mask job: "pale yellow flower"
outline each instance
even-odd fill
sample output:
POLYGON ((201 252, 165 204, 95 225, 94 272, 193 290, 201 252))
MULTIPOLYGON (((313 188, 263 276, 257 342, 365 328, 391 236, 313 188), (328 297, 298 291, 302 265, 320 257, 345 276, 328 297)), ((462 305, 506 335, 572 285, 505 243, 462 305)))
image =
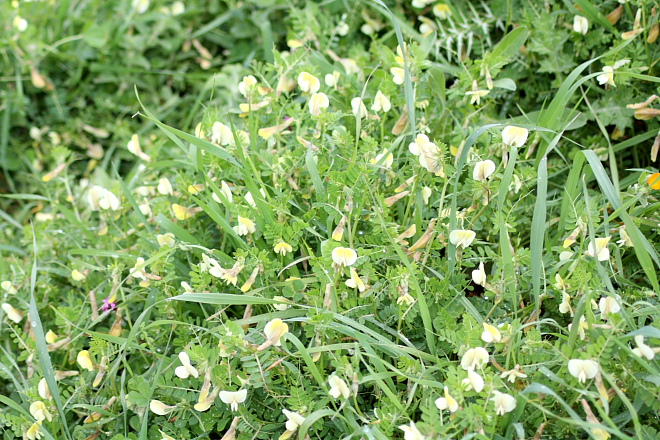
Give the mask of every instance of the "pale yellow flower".
POLYGON ((451 243, 457 247, 463 248, 469 247, 472 243, 476 236, 475 232, 471 230, 452 230, 449 237, 451 243))
POLYGON ((256 229, 255 223, 251 220, 247 218, 241 217, 239 214, 238 219, 238 225, 233 227, 233 229, 238 235, 243 236, 254 233, 256 229))
POLYGON ((254 76, 250 75, 243 77, 243 80, 239 83, 238 88, 239 92, 246 98, 252 95, 256 89, 258 82, 254 76))
POLYGON ((402 68, 398 67, 394 67, 390 69, 390 71, 393 76, 393 82, 398 85, 402 85, 404 83, 405 77, 405 70, 402 68))
POLYGON ((342 267, 352 266, 356 262, 358 257, 356 251, 350 248, 342 247, 338 247, 332 250, 332 258, 335 264, 342 267))
POLYGON ((13 307, 11 304, 7 303, 3 303, 1 306, 7 317, 10 320, 17 324, 21 322, 23 318, 24 314, 13 307))
POLYGON ((268 322, 264 328, 264 332, 266 336, 266 341, 257 348, 258 352, 265 349, 272 345, 277 346, 281 346, 281 339, 288 331, 288 325, 280 319, 276 318, 268 322))
POLYGON ((77 358, 77 362, 80 366, 80 367, 89 371, 94 371, 95 369, 94 364, 91 358, 90 354, 88 350, 83 350, 78 353, 77 358))
POLYGON ((640 335, 636 335, 634 338, 637 347, 632 350, 634 354, 640 357, 644 357, 649 360, 653 360, 655 356, 655 352, 654 349, 644 343, 644 336, 640 335))
POLYGON ((607 247, 611 238, 611 237, 597 238, 589 244, 588 248, 585 252, 585 255, 596 258, 600 261, 609 261, 610 253, 608 247, 607 247))
POLYGON ((480 105, 480 102, 481 98, 489 94, 489 90, 473 90, 475 91, 470 91, 465 93, 466 96, 470 96, 470 103, 480 105))
POLYGON ((11 295, 15 295, 18 291, 11 281, 8 280, 4 280, 0 285, 4 291, 11 295))
POLYGON ((608 84, 612 86, 616 86, 615 82, 614 81, 614 71, 612 67, 613 66, 604 66, 603 69, 603 73, 597 76, 596 78, 599 84, 601 85, 608 84))
POLYGON ((43 434, 41 430, 41 422, 36 422, 31 425, 31 427, 26 431, 25 435, 27 439, 31 440, 35 440, 40 438, 44 435, 43 434))
POLYGON ((391 107, 391 103, 388 97, 378 90, 374 98, 374 101, 371 107, 371 110, 378 112, 382 111, 386 113, 390 111, 391 107))
POLYGON ((30 406, 29 410, 32 416, 39 422, 45 420, 52 421, 52 416, 42 401, 34 401, 30 406))
POLYGON ((366 289, 366 285, 358 275, 356 270, 352 267, 350 270, 350 279, 348 279, 345 283, 348 287, 353 288, 357 288, 360 292, 364 292, 366 289))
POLYGON ((212 126, 211 131, 211 142, 224 146, 232 145, 234 142, 233 134, 230 127, 216 120, 212 126))
POLYGON ((320 88, 320 82, 318 78, 311 74, 307 72, 301 72, 298 77, 298 84, 303 92, 316 93, 320 88))
POLYGON ((477 181, 485 182, 495 171, 496 167, 493 161, 489 160, 484 160, 486 161, 481 161, 476 163, 473 172, 473 179, 477 181))
POLYGON ((15 16, 12 22, 12 25, 20 32, 24 32, 27 30, 28 26, 28 21, 20 16, 15 16))
POLYGON ((469 368, 478 369, 482 367, 489 359, 489 354, 484 348, 480 347, 475 347, 477 348, 472 348, 466 351, 461 360, 461 366, 465 371, 469 368))
POLYGON ((359 119, 366 117, 368 114, 368 112, 365 105, 363 101, 360 97, 356 97, 351 100, 352 113, 359 119))
POLYGON ((148 155, 142 151, 138 135, 137 134, 133 134, 130 141, 127 143, 127 147, 128 151, 143 160, 148 162, 152 158, 148 155))
POLYGON ((158 183, 157 190, 160 194, 165 195, 173 195, 173 188, 169 180, 165 178, 161 178, 158 183))
POLYGON ((86 279, 86 275, 76 269, 74 269, 71 273, 71 277, 76 281, 82 281, 86 279))
POLYGON ((607 317, 608 315, 618 313, 621 309, 620 305, 614 297, 608 297, 602 297, 599 302, 599 308, 603 317, 607 317))
POLYGON ((39 396, 43 399, 49 400, 53 399, 49 389, 45 378, 43 378, 39 381, 38 386, 38 392, 39 396))
POLYGON ((160 247, 166 246, 170 246, 168 247, 173 248, 175 244, 175 237, 173 233, 167 233, 163 234, 158 234, 156 237, 158 243, 160 247))
POLYGON ((155 414, 164 416, 170 413, 176 409, 176 406, 171 406, 167 405, 160 401, 155 399, 150 401, 150 410, 155 414))
POLYGON ((437 3, 433 8, 433 12, 435 16, 442 20, 443 20, 448 18, 452 13, 450 8, 447 4, 443 3, 437 3))
POLYGON ((480 262, 478 269, 472 271, 472 279, 474 283, 483 286, 487 285, 486 284, 486 274, 483 262, 480 262))
POLYGON ((314 116, 317 116, 321 114, 323 109, 327 109, 329 106, 329 100, 326 94, 322 93, 313 93, 310 98, 308 105, 310 113, 314 116))
POLYGON ((288 253, 293 251, 293 249, 291 245, 285 242, 281 241, 274 246, 274 252, 283 256, 284 256, 288 253))
POLYGON ((584 35, 588 32, 589 24, 588 19, 582 16, 576 15, 574 18, 573 26, 573 30, 584 35))
POLYGON ((444 397, 441 397, 435 400, 435 404, 438 409, 442 411, 448 410, 452 413, 456 412, 459 408, 458 402, 450 395, 448 387, 444 386, 444 397))
POLYGON ((527 375, 519 371, 519 365, 516 365, 516 368, 513 370, 505 371, 499 376, 503 379, 507 379, 510 383, 514 383, 517 379, 518 378, 525 378, 528 376, 527 375))
POLYGON ((400 425, 399 427, 404 433, 404 440, 423 440, 426 438, 418 429, 412 420, 409 425, 400 425))
POLYGON ((324 80, 325 84, 329 87, 336 88, 340 75, 341 74, 337 71, 333 71, 333 73, 331 74, 326 74, 324 80))
POLYGON ((468 377, 462 380, 462 383, 465 387, 466 391, 474 390, 475 392, 480 393, 484 388, 485 384, 483 378, 471 368, 468 368, 467 373, 468 371, 468 377))
POLYGON ((497 343, 501 341, 501 334, 498 328, 484 322, 483 324, 484 330, 481 336, 483 341, 488 343, 493 342, 497 343))
POLYGON ((527 129, 521 127, 513 126, 508 126, 503 129, 502 134, 502 140, 504 144, 509 146, 520 147, 524 145, 528 137, 529 133, 527 129))
POLYGON ((387 154, 387 156, 384 155, 387 153, 383 152, 385 153, 380 153, 375 156, 376 157, 372 159, 371 158, 370 163, 374 164, 378 164, 382 160, 381 166, 385 168, 390 169, 393 163, 394 159, 394 157, 392 153, 387 154), (385 157, 384 161, 383 157, 385 157))
POLYGON ((286 409, 283 409, 282 412, 287 417, 286 428, 289 431, 295 432, 305 421, 305 417, 296 412, 290 411, 286 409))

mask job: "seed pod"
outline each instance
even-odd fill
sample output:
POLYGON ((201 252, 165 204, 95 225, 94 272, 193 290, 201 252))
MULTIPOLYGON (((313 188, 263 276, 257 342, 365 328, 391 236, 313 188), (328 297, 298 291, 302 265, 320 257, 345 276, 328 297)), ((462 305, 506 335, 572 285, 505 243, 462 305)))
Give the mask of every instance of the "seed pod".
POLYGON ((660 32, 660 24, 657 23, 652 26, 648 36, 647 39, 647 43, 654 43, 657 39, 660 32))
POLYGON ((617 23, 620 19, 623 13, 623 5, 619 5, 619 6, 607 15, 606 18, 612 25, 616 25, 617 23))

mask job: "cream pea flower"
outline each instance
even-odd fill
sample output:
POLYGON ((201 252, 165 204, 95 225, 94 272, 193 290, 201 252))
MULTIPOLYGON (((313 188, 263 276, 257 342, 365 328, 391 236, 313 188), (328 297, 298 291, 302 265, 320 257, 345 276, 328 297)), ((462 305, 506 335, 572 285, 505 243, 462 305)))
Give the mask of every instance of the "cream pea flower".
POLYGON ((610 256, 609 248, 607 247, 611 237, 597 238, 596 237, 595 242, 591 241, 589 245, 587 250, 585 251, 585 255, 598 259, 598 261, 608 261, 610 256))
POLYGON ((268 322, 264 328, 264 332, 266 337, 266 341, 257 348, 258 351, 261 351, 271 346, 272 345, 277 346, 281 346, 281 339, 288 331, 288 325, 278 318, 276 318, 268 322))
POLYGON ((86 275, 76 269, 75 269, 71 272, 71 276, 74 281, 82 281, 86 279, 86 275))
POLYGON ((40 401, 34 401, 30 406, 29 410, 32 416, 38 421, 44 421, 42 420, 52 421, 52 416, 45 406, 44 402, 40 401))
POLYGON ((602 297, 599 302, 599 309, 601 313, 602 317, 607 317, 608 315, 618 313, 621 309, 621 308, 617 301, 614 297, 602 297))
POLYGON ((167 246, 171 248, 173 248, 175 244, 175 237, 173 233, 166 233, 164 234, 158 234, 156 237, 158 243, 160 247, 167 246))
POLYGON ((96 211, 100 209, 117 211, 120 207, 120 203, 118 198, 110 191, 100 186, 96 185, 90 189, 87 196, 88 202, 93 211, 96 211))
POLYGON ((360 291, 358 292, 363 292, 366 290, 366 286, 362 279, 358 276, 357 271, 353 268, 351 266, 350 273, 351 277, 345 283, 348 287, 352 288, 356 288, 360 291))
POLYGON ((403 68, 397 67, 393 67, 389 70, 393 76, 393 82, 398 85, 402 85, 404 83, 405 77, 405 71, 403 68))
POLYGON ((458 402, 449 394, 449 390, 446 385, 444 388, 444 397, 441 397, 435 400, 435 404, 438 409, 442 411, 448 410, 452 413, 456 412, 459 408, 458 402))
POLYGON ((132 5, 135 9, 137 13, 137 14, 141 14, 145 13, 148 9, 150 5, 150 0, 133 0, 132 5))
POLYGON ((585 383, 587 379, 593 379, 597 375, 599 368, 598 363, 592 360, 570 359, 568 365, 569 373, 573 376, 577 378, 580 383, 585 383))
POLYGON ((253 221, 247 218, 241 217, 239 214, 238 219, 238 225, 233 227, 233 229, 238 235, 243 236, 256 232, 256 227, 253 221))
POLYGON ((496 167, 493 161, 489 160, 484 160, 486 161, 481 161, 476 163, 473 172, 473 179, 477 181, 485 182, 495 171, 496 167))
POLYGON ((301 72, 298 77, 298 84, 303 92, 316 93, 320 88, 320 82, 318 78, 311 74, 307 72, 301 72))
POLYGON ((173 188, 170 182, 167 178, 161 178, 158 183, 157 190, 161 195, 173 195, 173 188))
POLYGON ((17 15, 17 16, 13 18, 12 25, 20 32, 24 32, 27 30, 28 26, 28 21, 25 19, 17 15))
POLYGON ((572 317, 574 314, 570 301, 571 301, 571 297, 568 293, 564 292, 562 292, 562 301, 559 306, 559 309, 560 313, 569 313, 569 311, 572 317))
POLYGON ((470 103, 473 104, 480 105, 480 102, 481 98, 489 94, 489 90, 472 90, 474 91, 469 91, 465 93, 466 96, 470 96, 470 103))
POLYGON ((644 357, 649 360, 653 360, 655 356, 655 352, 654 349, 644 343, 644 336, 640 335, 636 335, 634 339, 637 347, 632 350, 634 354, 640 357, 644 357))
POLYGON ((38 392, 39 396, 43 399, 50 400, 52 400, 52 396, 49 389, 45 378, 43 378, 39 381, 38 386, 38 392))
POLYGON ((423 187, 421 192, 423 201, 425 205, 428 205, 430 198, 432 194, 432 190, 430 187, 426 186, 424 187, 423 187))
POLYGON ((243 389, 235 392, 223 391, 219 392, 219 396, 223 403, 230 405, 232 411, 238 411, 238 405, 246 400, 247 394, 247 389, 243 389))
POLYGON ((340 396, 347 400, 350 395, 350 390, 345 381, 339 377, 334 373, 328 380, 330 387, 329 394, 336 399, 340 396))
POLYGON ((489 355, 487 351, 482 347, 475 347, 477 348, 472 348, 466 351, 461 360, 461 366, 465 371, 469 368, 478 369, 482 367, 489 359, 489 355))
POLYGON ((332 258, 335 264, 342 267, 352 266, 356 262, 358 257, 356 251, 350 248, 342 247, 338 247, 332 250, 332 258))
POLYGON ((183 364, 175 369, 175 373, 179 378, 184 379, 189 378, 187 377, 192 376, 195 378, 199 378, 199 373, 196 368, 192 366, 190 362, 190 358, 186 352, 182 351, 178 355, 180 361, 183 364))
POLYGON ((468 368, 467 373, 468 371, 468 377, 462 380, 462 383, 465 387, 466 391, 474 390, 475 392, 480 393, 484 388, 485 384, 483 378, 471 368, 468 368))
POLYGON ((420 165, 428 171, 434 173, 439 176, 443 174, 442 169, 437 163, 438 156, 440 151, 436 144, 430 141, 428 137, 424 134, 418 134, 415 140, 416 141, 409 144, 409 151, 416 156, 418 156, 420 165))
POLYGON ((287 417, 287 421, 285 425, 287 430, 287 431, 294 432, 304 423, 305 417, 296 412, 290 411, 286 409, 283 409, 282 412, 287 417))
POLYGON ((616 86, 615 82, 614 81, 614 71, 612 67, 613 66, 604 66, 603 69, 603 73, 597 76, 596 78, 599 84, 601 85, 608 84, 612 86, 616 86))
POLYGON ((254 76, 250 75, 243 77, 243 80, 239 83, 238 88, 239 92, 246 98, 253 94, 256 89, 258 82, 254 76))
POLYGON ((381 166, 382 166, 387 169, 390 169, 393 163, 394 159, 394 157, 392 153, 387 154, 386 158, 385 156, 385 152, 376 155, 372 160, 371 158, 370 163, 374 164, 378 164, 382 160, 381 166), (383 157, 385 157, 384 161, 383 157))
POLYGON ((94 364, 92 361, 90 354, 88 350, 83 350, 78 353, 77 358, 77 362, 80 366, 80 367, 89 371, 94 371, 95 369, 94 364))
POLYGON ((443 3, 437 3, 433 8, 433 12, 435 16, 442 20, 444 20, 453 14, 452 13, 450 8, 447 4, 443 3))
POLYGON ((276 304, 272 304, 274 308, 279 311, 283 311, 291 307, 290 303, 288 305, 289 301, 286 297, 278 296, 274 296, 273 299, 280 302, 280 303, 276 304))
POLYGON ((475 232, 471 230, 452 230, 449 237, 451 243, 457 247, 464 248, 469 247, 472 243, 476 236, 475 232))
POLYGON ((216 120, 212 126, 211 131, 211 142, 224 146, 230 145, 234 143, 233 134, 230 127, 216 120))
POLYGON ((501 341, 501 334, 498 328, 484 322, 483 324, 484 330, 481 336, 483 341, 488 343, 493 342, 497 343, 501 341))
POLYGON ((506 413, 510 412, 514 410, 516 406, 516 399, 512 396, 508 394, 497 391, 493 391, 493 396, 491 400, 494 402, 496 414, 502 416, 506 413))
POLYGON ((352 113, 359 119, 366 117, 368 114, 368 112, 365 105, 363 101, 360 97, 356 97, 351 100, 352 113))
POLYGON ((137 278, 143 280, 147 280, 147 274, 145 270, 146 269, 145 260, 141 257, 137 257, 134 267, 129 270, 129 274, 134 278, 137 278))
POLYGON ((133 134, 130 141, 127 143, 127 147, 128 151, 143 160, 147 162, 151 160, 150 156, 143 152, 141 149, 139 138, 137 134, 133 134))
POLYGON ((386 113, 390 111, 391 107, 391 103, 388 97, 378 90, 375 97, 374 96, 374 101, 371 107, 371 110, 378 112, 382 111, 386 113))
POLYGON ((504 144, 509 146, 520 147, 524 145, 528 137, 529 131, 525 128, 514 126, 508 126, 503 129, 502 134, 502 140, 504 144))
POLYGON ((9 294, 12 295, 16 294, 18 291, 11 281, 7 280, 4 280, 0 285, 3 290, 9 294))
POLYGON ((420 432, 412 420, 409 425, 400 425, 399 427, 404 433, 404 440, 424 440, 425 436, 420 432))
POLYGON ((313 93, 310 98, 308 105, 310 113, 314 116, 319 116, 322 112, 323 109, 327 109, 329 106, 329 100, 327 95, 323 93, 313 93))
POLYGON ((11 304, 7 303, 3 303, 1 306, 7 317, 10 320, 17 324, 21 322, 23 318, 24 314, 13 307, 11 304))
POLYGON ((480 285, 485 287, 486 283, 486 274, 483 262, 480 262, 478 269, 472 271, 472 279, 475 284, 480 285))
POLYGON ((573 30, 584 35, 588 32, 589 24, 588 19, 582 16, 576 15, 574 18, 573 26, 573 30))
POLYGON ((41 422, 36 422, 32 424, 30 428, 26 431, 25 436, 28 440, 35 440, 40 438, 44 435, 41 431, 41 422))
POLYGON ((281 241, 274 246, 274 252, 283 256, 293 251, 293 249, 291 245, 285 242, 281 241))
POLYGON ((507 371, 505 371, 499 376, 503 379, 507 379, 510 383, 514 383, 515 382, 517 378, 525 378, 528 376, 527 375, 519 371, 520 366, 516 365, 515 369, 507 371))
POLYGON ((177 406, 169 406, 158 400, 154 399, 155 400, 151 400, 149 405, 152 412, 158 415, 162 415, 163 416, 168 414, 175 410, 177 406))
POLYGON ((218 391, 217 387, 212 393, 209 393, 210 383, 206 382, 202 389, 198 398, 198 401, 193 407, 196 411, 203 412, 207 411, 214 403, 215 399, 218 395, 218 391))
POLYGON ((339 78, 341 74, 337 71, 333 71, 333 73, 331 74, 326 74, 324 78, 324 83, 325 81, 326 86, 334 88, 337 86, 339 78))

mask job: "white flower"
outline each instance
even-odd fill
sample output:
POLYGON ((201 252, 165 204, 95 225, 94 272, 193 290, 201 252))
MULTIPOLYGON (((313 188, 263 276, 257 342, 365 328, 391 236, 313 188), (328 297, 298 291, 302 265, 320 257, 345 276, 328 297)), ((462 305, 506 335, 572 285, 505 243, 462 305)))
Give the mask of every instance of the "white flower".
POLYGON ((359 119, 366 117, 368 114, 368 112, 365 105, 363 101, 360 97, 356 97, 351 100, 352 113, 359 119))
POLYGON ((405 75, 405 70, 402 68, 398 67, 394 67, 390 69, 390 71, 393 76, 393 82, 398 85, 402 85, 404 83, 405 75))
POLYGON ((525 378, 528 376, 527 375, 519 371, 519 365, 516 365, 516 368, 513 370, 505 371, 499 376, 503 379, 507 379, 510 383, 514 383, 515 382, 517 378, 525 378))
POLYGON ((298 84, 303 92, 316 93, 320 88, 320 83, 319 79, 312 75, 307 72, 301 72, 298 77, 298 84))
POLYGON ((596 258, 600 261, 608 261, 610 256, 609 250, 607 246, 611 238, 612 237, 596 238, 595 240, 595 244, 593 240, 590 243, 587 250, 585 251, 585 255, 596 258))
POLYGON ((104 194, 99 200, 99 206, 101 209, 117 211, 120 207, 120 203, 118 198, 109 190, 105 190, 104 194))
POLYGON ((559 309, 560 313, 571 313, 571 316, 573 316, 573 310, 570 302, 571 300, 571 296, 565 292, 562 292, 562 301, 559 306, 559 309))
POLYGON ((177 407, 175 406, 171 406, 167 405, 160 401, 155 399, 150 401, 150 410, 154 413, 158 415, 166 415, 173 411, 177 407))
POLYGON ((338 247, 332 250, 332 258, 335 264, 346 267, 351 266, 356 262, 358 257, 356 251, 350 248, 342 247, 338 247))
POLYGON ((499 330, 495 327, 491 325, 483 322, 484 331, 481 336, 483 341, 488 343, 493 342, 497 343, 501 341, 501 334, 499 330))
POLYGON ((160 178, 158 184, 157 189, 160 194, 165 195, 173 195, 173 188, 170 182, 167 178, 160 178))
POLYGON ((282 319, 277 318, 270 321, 265 326, 264 330, 267 340, 268 345, 281 346, 281 339, 288 331, 288 325, 281 320, 282 319))
MULTIPOLYGON (((586 336, 586 330, 590 329, 589 328, 589 325, 586 320, 584 315, 583 314, 580 318, 578 326, 578 333, 580 340, 585 340, 586 336)), ((569 331, 570 332, 572 328, 572 323, 567 326, 569 331)))
POLYGON ((326 86, 331 87, 333 88, 337 86, 338 80, 341 74, 337 71, 333 71, 333 73, 331 74, 326 74, 324 78, 324 83, 325 81, 326 86))
POLYGON ((382 167, 389 169, 390 169, 393 163, 394 159, 394 157, 392 153, 387 154, 386 158, 385 155, 385 151, 384 153, 380 153, 375 156, 376 157, 372 159, 371 158, 370 163, 374 164, 378 164, 380 162, 382 167), (383 157, 385 157, 384 161, 383 157))
POLYGON ((585 383, 587 379, 592 379, 597 375, 598 371, 598 363, 592 360, 572 359, 568 361, 568 367, 570 374, 578 379, 580 383, 585 383))
POLYGON ((180 379, 185 379, 192 375, 193 377, 198 378, 199 374, 196 368, 191 365, 189 355, 183 351, 178 354, 178 356, 182 364, 183 365, 178 367, 175 369, 175 373, 180 379))
POLYGON ((473 172, 473 179, 477 181, 485 182, 495 171, 496 167, 493 161, 489 160, 484 160, 486 161, 481 161, 476 163, 473 172))
POLYGON ((439 149, 435 143, 431 142, 425 134, 418 134, 415 140, 416 141, 409 144, 409 151, 416 156, 418 156, 420 165, 428 171, 440 176, 442 173, 442 168, 437 164, 437 160, 439 153, 439 149))
POLYGON ((467 373, 468 371, 468 377, 462 380, 462 383, 465 387, 466 391, 474 390, 475 392, 480 393, 484 388, 485 383, 483 378, 471 368, 468 368, 467 373))
POLYGON ((573 256, 573 252, 569 251, 562 251, 559 255, 559 260, 562 262, 568 260, 573 256))
POLYGON ((429 4, 433 2, 435 0, 412 0, 412 6, 419 9, 424 8, 429 4))
POLYGON ((38 393, 40 397, 47 400, 51 400, 52 396, 49 389, 45 378, 43 378, 39 381, 38 386, 38 393))
POLYGON ((614 314, 620 312, 621 308, 617 301, 614 297, 602 297, 599 302, 599 308, 603 317, 605 317, 610 314, 614 314))
POLYGON ((487 351, 482 347, 475 347, 477 348, 472 348, 466 351, 461 360, 461 366, 465 371, 469 368, 478 369, 482 367, 489 359, 489 355, 487 351))
POLYGON ((287 418, 286 427, 287 431, 291 431, 293 432, 297 430, 305 421, 305 417, 296 412, 290 411, 284 408, 282 411, 287 418))
POLYGON ((423 201, 425 205, 428 205, 430 198, 430 197, 432 194, 432 190, 430 187, 426 186, 422 188, 422 195, 423 201))
POLYGON ((478 285, 485 286, 486 284, 486 274, 483 262, 480 262, 478 269, 472 271, 472 279, 474 283, 478 285))
POLYGON ((238 411, 238 405, 246 400, 247 394, 247 389, 243 389, 235 392, 223 391, 219 392, 219 396, 222 402, 230 406, 232 411, 238 411))
POLYGON ((238 235, 243 236, 256 232, 256 227, 253 221, 247 218, 241 217, 239 214, 238 219, 238 225, 233 227, 233 229, 238 235))
POLYGON ((509 146, 520 147, 524 145, 528 137, 529 133, 527 129, 520 127, 512 126, 508 126, 503 129, 502 134, 502 140, 504 144, 509 146))
POLYGON ((385 112, 389 112, 391 108, 391 103, 388 97, 379 90, 374 98, 374 102, 371 107, 371 110, 378 112, 382 111, 385 112))
POLYGON ((496 414, 502 416, 506 413, 510 412, 514 410, 516 406, 516 399, 512 396, 508 394, 497 391, 493 391, 493 397, 491 400, 494 402, 496 414))
POLYGON ((448 410, 452 413, 456 412, 459 408, 458 402, 452 397, 449 393, 448 387, 444 386, 444 397, 441 397, 435 400, 435 404, 438 409, 442 411, 448 410))
POLYGON ((234 142, 233 134, 230 127, 220 122, 216 121, 212 126, 211 133, 211 142, 218 144, 222 146, 232 145, 234 142))
POLYGON ((587 19, 587 18, 577 15, 574 17, 573 30, 576 32, 580 33, 584 35, 588 32, 589 23, 587 19))
POLYGON ((172 4, 171 11, 173 16, 177 16, 180 15, 185 12, 185 6, 183 2, 181 1, 177 1, 172 4))
POLYGON ((404 431, 404 440, 424 440, 425 436, 419 431, 414 422, 411 421, 410 425, 400 425, 399 428, 404 431))
POLYGON ((251 75, 243 77, 243 80, 239 83, 238 88, 240 93, 247 99, 254 91, 257 85, 257 81, 255 77, 251 75))
POLYGON ((132 4, 138 14, 142 14, 148 10, 150 4, 150 0, 133 0, 132 4))
POLYGON ((609 84, 612 86, 616 86, 615 82, 614 81, 614 72, 612 67, 610 66, 604 66, 603 69, 603 73, 597 76, 596 78, 598 82, 600 85, 609 84))
POLYGON ((2 303, 1 307, 7 316, 7 318, 17 324, 21 322, 23 318, 23 313, 14 308, 11 304, 6 303, 2 303))
POLYGON ((449 237, 451 243, 457 247, 463 248, 469 247, 472 243, 476 236, 475 232, 471 230, 452 230, 449 237))
POLYGON ((133 134, 130 140, 127 145, 127 149, 133 154, 146 161, 150 161, 150 156, 143 152, 141 149, 139 138, 137 134, 133 134))
POLYGON ((636 335, 634 339, 637 347, 632 350, 634 354, 640 357, 644 357, 649 360, 653 360, 655 356, 655 351, 649 346, 644 343, 644 337, 641 335, 636 335))
POLYGON ((334 399, 339 398, 340 394, 344 399, 348 399, 350 395, 350 390, 344 380, 340 378, 334 373, 328 380, 330 387, 329 393, 334 399))
POLYGON ((320 115, 323 109, 327 109, 329 106, 329 100, 326 94, 322 93, 314 93, 310 98, 308 105, 310 113, 314 116, 320 115))

